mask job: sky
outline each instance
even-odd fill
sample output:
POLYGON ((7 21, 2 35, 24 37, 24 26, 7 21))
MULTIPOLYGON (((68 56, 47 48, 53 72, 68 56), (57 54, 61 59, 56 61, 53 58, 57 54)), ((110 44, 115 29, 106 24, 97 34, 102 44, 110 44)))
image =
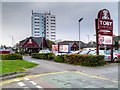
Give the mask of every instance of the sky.
MULTIPOLYGON (((12 36, 13 38, 13 44, 15 44, 24 39, 27 37, 31 36, 31 20, 32 10, 34 10, 34 12, 39 12, 43 13, 49 11, 51 11, 52 14, 56 15, 56 39, 59 40, 71 40, 76 41, 74 40, 79 40, 79 25, 78 21, 80 18, 84 18, 83 19, 80 23, 80 40, 86 43, 88 42, 88 37, 87 37, 89 34, 89 41, 95 41, 95 37, 94 34, 96 33, 95 28, 95 20, 99 11, 100 10, 105 8, 109 10, 111 15, 111 17, 113 20, 113 31, 115 35, 118 35, 118 3, 116 2, 2 2, 2 9, 0 9, 0 13, 1 11, 2 13, 0 16, 2 16, 0 20, 2 20, 2 23, 0 22, 2 29, 0 32, 3 35, 0 35, 1 39, 0 44, 10 46, 12 45, 12 36)), ((1 2, 0 5, 1 7, 1 2)))

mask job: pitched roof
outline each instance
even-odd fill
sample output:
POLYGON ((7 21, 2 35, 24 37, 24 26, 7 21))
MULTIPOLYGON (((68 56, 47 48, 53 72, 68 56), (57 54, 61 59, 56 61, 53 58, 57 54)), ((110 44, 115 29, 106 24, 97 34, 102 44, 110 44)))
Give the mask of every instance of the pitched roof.
MULTIPOLYGON (((39 45, 40 48, 41 46, 42 40, 44 40, 45 42, 46 43, 45 39, 46 38, 40 37, 29 37, 21 41, 20 42, 20 46, 23 46, 30 38, 34 41, 39 45)), ((46 44, 46 45, 47 45, 48 44, 46 44)))
MULTIPOLYGON (((73 45, 75 42, 78 47, 79 45, 79 41, 64 41, 62 42, 57 43, 60 44, 66 44, 73 45)), ((84 47, 85 47, 86 44, 81 41, 80 41, 82 49, 84 47)))

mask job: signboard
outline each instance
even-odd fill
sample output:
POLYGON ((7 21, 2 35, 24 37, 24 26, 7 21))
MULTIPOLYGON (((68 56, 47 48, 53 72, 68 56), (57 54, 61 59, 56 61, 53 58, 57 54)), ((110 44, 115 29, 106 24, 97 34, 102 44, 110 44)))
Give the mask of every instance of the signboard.
POLYGON ((96 19, 97 25, 97 29, 100 30, 113 30, 113 20, 105 19, 96 19))
POLYGON ((105 36, 101 35, 97 38, 100 38, 98 40, 98 44, 100 45, 104 45, 102 44, 107 45, 112 45, 112 36, 105 36))
POLYGON ((59 45, 59 52, 62 53, 68 53, 69 51, 69 45, 59 45))
POLYGON ((104 32, 100 31, 99 33, 98 31, 98 35, 105 35, 112 36, 114 34, 111 32, 104 32))
POLYGON ((98 13, 98 16, 96 20, 95 18, 96 32, 96 42, 97 46, 96 44, 97 55, 99 55, 99 50, 102 45, 103 47, 103 49, 106 50, 107 49, 106 45, 111 47, 109 48, 111 51, 111 62, 113 58, 113 20, 111 19, 110 12, 106 9, 102 9, 104 10, 100 10, 98 13))
POLYGON ((58 51, 58 45, 52 45, 52 51, 58 51))

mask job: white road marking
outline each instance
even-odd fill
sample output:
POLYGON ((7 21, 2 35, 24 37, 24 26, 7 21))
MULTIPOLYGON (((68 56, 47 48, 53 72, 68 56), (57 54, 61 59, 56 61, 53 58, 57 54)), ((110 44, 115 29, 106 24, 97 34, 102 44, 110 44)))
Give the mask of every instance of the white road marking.
POLYGON ((19 86, 23 87, 24 86, 26 85, 22 82, 18 82, 19 86))
POLYGON ((19 79, 15 79, 16 83, 17 82, 21 81, 19 79))
POLYGON ((31 80, 28 78, 24 78, 24 80, 31 80))
POLYGON ((38 86, 35 87, 38 88, 42 88, 44 87, 38 86))
POLYGON ((36 85, 38 84, 32 81, 28 81, 32 84, 35 85, 36 85))

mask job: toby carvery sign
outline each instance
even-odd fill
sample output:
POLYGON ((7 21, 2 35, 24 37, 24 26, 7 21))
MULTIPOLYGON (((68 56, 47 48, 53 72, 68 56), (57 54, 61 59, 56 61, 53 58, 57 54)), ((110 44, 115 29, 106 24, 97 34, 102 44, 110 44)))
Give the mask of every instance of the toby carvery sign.
POLYGON ((104 10, 100 10, 98 13, 97 19, 95 19, 96 31, 96 37, 97 49, 96 47, 97 51, 97 54, 99 54, 99 47, 100 45, 106 47, 106 45, 109 46, 111 46, 111 57, 113 57, 112 53, 113 51, 113 20, 111 19, 110 12, 106 9, 102 9, 104 10))
POLYGON ((98 14, 98 19, 96 19, 96 29, 99 30, 113 30, 113 20, 111 19, 109 11, 106 9, 102 9, 104 10, 100 10, 98 14))

